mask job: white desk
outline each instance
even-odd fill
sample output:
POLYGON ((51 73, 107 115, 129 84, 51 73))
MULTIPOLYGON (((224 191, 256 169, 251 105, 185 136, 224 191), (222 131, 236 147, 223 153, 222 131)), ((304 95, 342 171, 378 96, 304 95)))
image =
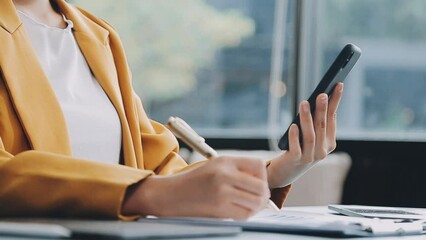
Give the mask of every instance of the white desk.
MULTIPOLYGON (((243 232, 235 236, 224 237, 194 238, 191 239, 198 240, 220 239, 223 240, 267 240, 283 239, 290 240, 312 240, 316 239, 320 240, 331 239, 337 240, 343 238, 333 238, 319 237, 302 235, 298 235, 274 233, 250 232, 243 232)), ((416 236, 392 237, 356 238, 347 238, 345 239, 359 240, 363 239, 378 240, 382 240, 411 239, 422 239, 426 240, 426 235, 418 235, 416 236)), ((315 207, 307 206, 305 207, 287 207, 286 209, 296 210, 301 211, 306 211, 320 213, 328 212, 327 206, 317 206, 315 207)), ((424 209, 424 210, 426 214, 426 209, 424 209)))
MULTIPOLYGON (((324 240, 329 239, 338 240, 343 238, 335 238, 315 237, 300 235, 279 234, 269 233, 246 232, 243 232, 236 236, 232 237, 224 237, 194 238, 190 238, 196 240, 212 240, 216 239, 227 240, 279 240, 277 239, 284 240, 282 239, 291 240, 320 240, 320 239, 324 240)), ((390 237, 358 238, 346 238, 344 239, 359 240, 363 239, 376 240, 389 240, 412 239, 410 240, 417 239, 426 239, 426 235, 421 236, 416 236, 394 237, 390 237)))
MULTIPOLYGON (((191 238, 187 240, 284 240, 282 239, 289 240, 325 240, 329 239, 338 240, 343 238, 333 238, 315 237, 299 235, 280 234, 268 233, 247 232, 243 232, 233 237, 219 237, 197 238, 191 238)), ((363 240, 367 239, 372 240, 391 240, 412 239, 410 240, 419 239, 426 239, 426 235, 424 236, 416 236, 396 237, 376 238, 378 237, 372 238, 346 238, 353 240, 363 240)), ((4 240, 46 240, 46 238, 28 238, 10 237, 6 237, 2 236, 1 239, 4 240)), ((182 238, 178 238, 180 239, 175 240, 182 240, 182 238)))
MULTIPOLYGON (((333 238, 319 237, 303 235, 297 235, 277 233, 256 232, 244 231, 234 236, 218 237, 194 238, 189 238, 196 240, 213 240, 217 239, 226 240, 273 240, 277 239, 298 240, 323 239, 321 240, 330 239, 343 239, 341 238, 333 238)), ((326 206, 322 206, 316 207, 304 206, 306 207, 287 207, 286 209, 290 210, 307 212, 312 213, 325 213, 329 212, 326 206)), ((411 239, 422 239, 426 240, 426 235, 418 235, 414 236, 394 237, 355 238, 349 238, 352 240, 365 239, 378 240, 382 240, 411 239)), ((5 239, 16 240, 41 239, 39 238, 30 238, 14 237, 10 237, 0 236, 1 240, 5 239)), ((422 209, 425 211, 426 215, 426 209, 422 209)))

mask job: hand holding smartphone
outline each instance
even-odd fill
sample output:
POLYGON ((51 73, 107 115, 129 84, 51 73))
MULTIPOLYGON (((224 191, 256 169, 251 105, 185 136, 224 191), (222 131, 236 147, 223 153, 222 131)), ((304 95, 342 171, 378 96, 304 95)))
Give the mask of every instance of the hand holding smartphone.
MULTIPOLYGON (((315 89, 308 99, 310 105, 312 116, 315 112, 315 102, 318 95, 322 93, 326 93, 330 97, 334 88, 338 82, 343 82, 346 77, 353 67, 359 58, 361 54, 361 49, 353 44, 346 44, 327 71, 315 89)), ((289 127, 284 135, 280 139, 278 145, 281 150, 289 150, 289 144, 288 137, 289 127)), ((297 114, 292 123, 296 123, 300 129, 300 121, 299 114, 297 114)), ((300 139, 302 142, 302 135, 300 130, 300 139)))

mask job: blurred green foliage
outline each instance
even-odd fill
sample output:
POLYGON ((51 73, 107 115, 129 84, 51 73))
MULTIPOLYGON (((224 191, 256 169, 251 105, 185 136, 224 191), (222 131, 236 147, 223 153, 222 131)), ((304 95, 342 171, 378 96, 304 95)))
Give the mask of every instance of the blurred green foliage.
POLYGON ((113 0, 73 0, 72 3, 85 9, 110 23, 119 33, 122 39, 133 75, 134 86, 145 102, 152 100, 159 101, 165 101, 180 97, 192 90, 197 82, 197 71, 212 64, 218 50, 228 47, 238 46, 244 37, 251 36, 255 30, 255 26, 252 20, 236 10, 219 11, 202 0, 181 0, 177 1, 163 0, 123 0, 119 1, 113 0))

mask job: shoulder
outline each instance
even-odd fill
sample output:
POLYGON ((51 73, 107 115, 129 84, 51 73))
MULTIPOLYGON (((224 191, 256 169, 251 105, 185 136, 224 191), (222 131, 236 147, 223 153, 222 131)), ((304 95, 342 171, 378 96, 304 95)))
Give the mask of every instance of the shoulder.
POLYGON ((115 31, 114 27, 106 21, 103 19, 84 9, 78 6, 74 6, 74 7, 77 11, 88 19, 92 21, 105 29, 115 31))

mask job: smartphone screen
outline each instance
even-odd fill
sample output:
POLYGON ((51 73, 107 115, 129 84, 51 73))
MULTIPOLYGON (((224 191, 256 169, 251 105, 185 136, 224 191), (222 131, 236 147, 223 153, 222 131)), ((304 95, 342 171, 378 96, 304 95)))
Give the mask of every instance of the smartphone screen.
MULTIPOLYGON (((313 92, 308 99, 310 105, 312 116, 315 112, 315 101, 318 95, 322 93, 326 93, 330 97, 334 88, 338 82, 343 82, 346 77, 353 67, 359 58, 361 54, 361 49, 357 46, 353 44, 346 44, 343 48, 325 74, 313 92)), ((278 145, 281 150, 288 150, 289 148, 288 135, 289 127, 284 134, 280 139, 278 145)), ((299 114, 297 114, 292 123, 298 124, 300 130, 300 128, 300 123, 299 114)), ((302 135, 300 131, 300 140, 302 144, 302 135)))

